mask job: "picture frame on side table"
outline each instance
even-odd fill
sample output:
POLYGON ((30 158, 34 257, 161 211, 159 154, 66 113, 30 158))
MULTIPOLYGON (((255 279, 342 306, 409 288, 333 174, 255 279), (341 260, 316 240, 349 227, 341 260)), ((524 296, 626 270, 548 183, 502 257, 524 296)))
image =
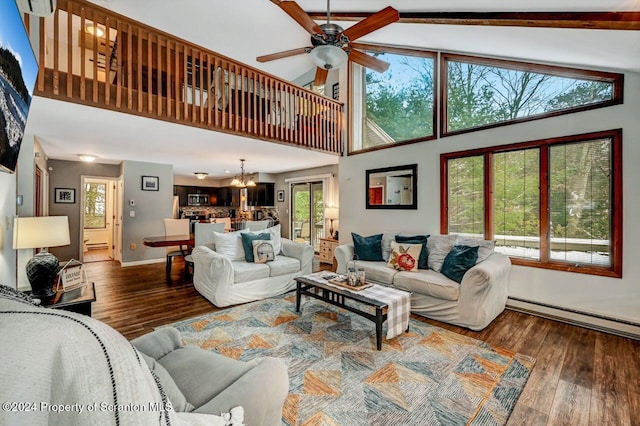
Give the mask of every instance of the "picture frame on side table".
POLYGON ((284 202, 285 200, 285 191, 283 190, 278 190, 277 193, 277 201, 280 202, 284 202))
POLYGON ((159 177, 155 176, 142 176, 141 183, 141 189, 144 191, 159 191, 159 177))
POLYGON ((55 188, 54 202, 57 203, 75 204, 75 188, 55 188))

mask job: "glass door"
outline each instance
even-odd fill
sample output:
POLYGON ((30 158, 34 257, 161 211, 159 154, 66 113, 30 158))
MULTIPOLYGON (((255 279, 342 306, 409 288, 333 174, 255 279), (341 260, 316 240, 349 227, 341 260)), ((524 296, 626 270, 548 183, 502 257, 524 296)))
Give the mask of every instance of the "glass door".
POLYGON ((309 244, 313 247, 315 251, 319 251, 320 238, 324 236, 324 202, 323 185, 322 181, 316 181, 291 184, 291 194, 292 206, 291 225, 293 240, 309 244))

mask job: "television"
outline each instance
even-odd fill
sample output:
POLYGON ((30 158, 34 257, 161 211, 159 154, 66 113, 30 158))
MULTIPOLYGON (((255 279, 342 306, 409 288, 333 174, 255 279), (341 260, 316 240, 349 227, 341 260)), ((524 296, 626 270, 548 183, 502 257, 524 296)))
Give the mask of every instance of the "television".
POLYGON ((30 105, 38 72, 38 65, 21 17, 20 13, 14 0, 1 0, 0 5, 0 169, 11 173, 15 172, 30 105))

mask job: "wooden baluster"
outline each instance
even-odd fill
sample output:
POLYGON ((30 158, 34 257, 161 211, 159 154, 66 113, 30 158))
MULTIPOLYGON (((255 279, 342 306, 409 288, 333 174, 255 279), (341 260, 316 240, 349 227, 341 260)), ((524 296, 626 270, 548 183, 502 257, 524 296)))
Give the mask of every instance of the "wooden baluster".
POLYGON ((143 108, 143 84, 142 80, 143 76, 142 70, 143 66, 142 60, 143 62, 142 49, 143 49, 142 42, 142 30, 138 28, 137 33, 137 82, 136 86, 138 97, 137 95, 137 100, 138 112, 142 112, 143 108))
POLYGON ((111 96, 111 78, 110 74, 111 70, 111 63, 110 59, 112 54, 112 49, 111 45, 110 36, 111 25, 110 18, 107 16, 105 19, 105 101, 106 105, 110 105, 111 96))
POLYGON ((157 85, 156 89, 157 95, 156 94, 157 112, 157 116, 162 116, 163 108, 162 102, 163 98, 162 91, 163 87, 162 82, 162 71, 163 67, 162 56, 162 41, 160 35, 157 35, 156 40, 157 40, 156 55, 157 53, 156 70, 156 75, 157 85))
POLYGON ((191 60, 191 122, 194 123, 196 122, 196 112, 197 108, 196 101, 196 80, 197 76, 196 67, 196 54, 193 48, 190 48, 191 60))
POLYGON ((258 107, 258 113, 259 121, 258 125, 259 129, 259 135, 263 137, 264 131, 264 124, 266 117, 266 107, 268 104, 267 91, 263 84, 263 75, 259 74, 257 79, 258 87, 258 92, 260 95, 260 101, 258 107))
POLYGON ((221 128, 220 119, 221 111, 219 108, 219 102, 218 95, 222 96, 222 83, 220 79, 222 74, 222 72, 219 58, 216 56, 214 59, 214 67, 212 71, 213 85, 213 89, 210 93, 211 98, 212 96, 211 106, 214 112, 214 128, 221 128))
MULTIPOLYGON (((73 43, 69 42, 67 44, 67 97, 72 99, 73 95, 73 43)), ((66 8, 67 16, 67 40, 72 40, 72 34, 73 26, 72 22, 73 14, 71 8, 65 1, 63 4, 66 8)))
POLYGON ((258 133, 257 132, 258 118, 258 104, 260 101, 259 85, 258 87, 256 76, 256 72, 252 70, 251 75, 251 80, 253 99, 254 99, 253 106, 252 127, 250 131, 254 134, 258 133))
MULTIPOLYGON (((45 22, 44 18, 39 18, 39 64, 45 64, 46 39, 45 36, 45 22)), ((40 66, 38 72, 38 90, 43 93, 45 89, 45 66, 40 66)))
POLYGON ((204 63, 203 60, 203 55, 202 51, 198 51, 199 61, 199 71, 198 76, 199 78, 198 83, 199 81, 200 103, 200 117, 199 122, 202 123, 204 122, 204 94, 206 87, 204 83, 203 74, 204 63))
POLYGON ((282 124, 283 120, 282 113, 282 106, 281 85, 281 81, 274 81, 276 102, 277 107, 276 118, 276 126, 275 130, 276 134, 276 139, 282 140, 282 124))
POLYGON ((222 74, 222 78, 223 102, 223 128, 231 128, 231 109, 232 111, 231 102, 231 66, 228 60, 225 64, 225 68, 222 74))
POLYGON ((92 99, 94 103, 98 103, 98 83, 99 85, 98 76, 98 45, 97 26, 98 24, 96 19, 95 12, 91 14, 92 18, 92 22, 95 30, 92 36, 93 48, 93 65, 92 92, 92 99))
POLYGON ((146 87, 147 97, 147 111, 150 115, 153 111, 153 74, 152 67, 153 63, 152 52, 153 52, 152 45, 152 34, 148 31, 146 32, 147 52, 147 60, 146 71, 147 83, 146 87))
POLYGON ((175 51, 174 58, 175 66, 174 87, 174 91, 173 95, 175 100, 175 112, 176 120, 180 122, 180 62, 179 47, 178 42, 175 42, 175 51))
POLYGON ((211 54, 207 53, 206 58, 207 56, 207 62, 206 83, 205 87, 207 95, 207 124, 210 128, 212 124, 212 110, 214 98, 211 91, 212 69, 212 61, 211 54))
MULTIPOLYGON (((80 37, 80 96, 81 100, 85 100, 86 96, 86 54, 85 37, 80 37)), ((80 7, 81 15, 80 28, 85 28, 85 7, 80 7)))
POLYGON ((183 71, 182 86, 181 95, 183 103, 184 108, 183 115, 184 120, 187 121, 188 117, 188 111, 189 113, 188 106, 187 98, 188 76, 188 47, 185 45, 183 45, 183 63, 184 61, 183 71))
POLYGON ((121 107, 122 97, 122 85, 124 69, 123 68, 122 54, 123 34, 121 25, 121 21, 118 19, 116 22, 117 35, 116 36, 117 43, 116 48, 116 71, 117 75, 116 88, 116 106, 118 109, 121 107))
POLYGON ((59 32, 59 10, 60 9, 56 8, 53 18, 54 23, 53 38, 53 91, 54 95, 59 95, 59 44, 60 42, 58 34, 59 32))
POLYGON ((239 127, 240 113, 239 108, 240 108, 239 101, 239 94, 240 86, 238 82, 238 68, 235 62, 233 66, 234 74, 233 76, 234 80, 234 111, 235 117, 233 130, 238 131, 239 127))
POLYGON ((171 72, 173 65, 171 59, 174 52, 171 47, 171 43, 170 39, 166 39, 166 59, 165 63, 167 72, 166 70, 167 79, 165 85, 167 93, 166 96, 166 116, 169 118, 172 114, 172 102, 174 94, 172 91, 172 76, 171 72))
POLYGON ((239 118, 240 116, 241 129, 244 134, 245 131, 245 122, 247 118, 246 107, 245 100, 247 95, 246 91, 245 80, 245 71, 244 67, 240 67, 240 78, 239 89, 236 91, 239 92, 240 100, 240 111, 239 118))
POLYGON ((127 89, 128 105, 128 109, 131 110, 133 109, 133 36, 132 32, 133 30, 130 24, 127 27, 128 44, 127 47, 127 83, 128 87, 127 89))

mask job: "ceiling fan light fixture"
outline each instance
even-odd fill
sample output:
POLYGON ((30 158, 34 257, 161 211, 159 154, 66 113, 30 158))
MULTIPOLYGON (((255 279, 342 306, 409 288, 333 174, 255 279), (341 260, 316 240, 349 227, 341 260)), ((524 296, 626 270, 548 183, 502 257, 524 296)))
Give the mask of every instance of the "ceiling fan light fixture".
POLYGON ((343 66, 348 61, 348 55, 342 48, 331 45, 321 45, 316 47, 309 53, 313 61, 318 67, 329 70, 337 69, 343 66))

